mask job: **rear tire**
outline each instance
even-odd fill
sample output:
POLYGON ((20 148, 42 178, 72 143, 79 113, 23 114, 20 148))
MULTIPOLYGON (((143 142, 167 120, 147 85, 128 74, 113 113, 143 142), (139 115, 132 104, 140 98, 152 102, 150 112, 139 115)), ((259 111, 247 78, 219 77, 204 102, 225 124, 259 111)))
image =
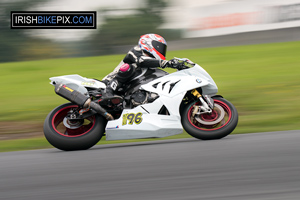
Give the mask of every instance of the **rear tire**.
POLYGON ((215 104, 215 108, 211 114, 203 114, 197 115, 195 113, 193 117, 193 112, 196 106, 200 104, 199 102, 192 102, 186 105, 186 106, 183 110, 181 117, 181 121, 183 126, 187 133, 196 138, 203 140, 207 140, 220 139, 228 135, 236 128, 238 121, 238 113, 235 107, 228 101, 220 97, 213 97, 215 104))
POLYGON ((95 145, 102 137, 105 131, 107 121, 102 116, 96 115, 90 117, 86 119, 75 122, 72 126, 66 127, 67 121, 63 122, 68 112, 72 109, 77 109, 79 106, 71 103, 67 103, 57 107, 49 113, 45 120, 44 125, 44 134, 49 143, 55 147, 61 150, 68 151, 79 150, 83 150, 88 149, 95 145))

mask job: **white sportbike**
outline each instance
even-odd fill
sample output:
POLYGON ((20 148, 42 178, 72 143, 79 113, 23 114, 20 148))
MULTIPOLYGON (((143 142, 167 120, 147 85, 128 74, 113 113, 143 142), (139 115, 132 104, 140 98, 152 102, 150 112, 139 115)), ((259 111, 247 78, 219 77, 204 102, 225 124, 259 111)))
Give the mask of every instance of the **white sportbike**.
POLYGON ((47 140, 56 148, 67 151, 88 149, 93 146, 105 135, 107 140, 116 140, 146 138, 160 138, 182 133, 184 129, 187 133, 196 138, 204 140, 220 139, 231 133, 237 125, 238 121, 238 113, 235 107, 221 96, 216 94, 218 89, 215 83, 211 77, 203 68, 187 59, 174 58, 181 63, 180 64, 177 71, 170 74, 160 69, 140 69, 137 73, 134 79, 129 82, 121 89, 116 93, 124 98, 120 99, 103 100, 102 97, 106 87, 105 83, 95 79, 84 78, 78 75, 69 75, 50 78, 51 84, 55 86, 55 92, 71 102, 59 106, 50 112, 44 122, 44 133, 47 140))

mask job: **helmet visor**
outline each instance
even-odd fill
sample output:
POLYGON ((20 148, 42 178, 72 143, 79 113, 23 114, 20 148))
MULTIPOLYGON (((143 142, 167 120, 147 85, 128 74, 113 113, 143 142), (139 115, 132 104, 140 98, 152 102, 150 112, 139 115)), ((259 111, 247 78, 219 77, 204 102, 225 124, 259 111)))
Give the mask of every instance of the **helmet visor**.
POLYGON ((152 45, 154 49, 158 52, 164 57, 165 57, 167 48, 167 45, 163 43, 156 41, 152 41, 152 45))

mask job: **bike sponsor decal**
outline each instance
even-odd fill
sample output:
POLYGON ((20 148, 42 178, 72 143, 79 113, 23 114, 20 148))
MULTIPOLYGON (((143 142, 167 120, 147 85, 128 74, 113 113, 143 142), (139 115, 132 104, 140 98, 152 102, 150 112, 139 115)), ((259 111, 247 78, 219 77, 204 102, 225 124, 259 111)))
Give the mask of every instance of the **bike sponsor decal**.
POLYGON ((94 82, 81 82, 81 85, 90 86, 92 86, 96 83, 94 82))
POLYGON ((133 123, 138 124, 140 124, 141 123, 143 119, 142 116, 143 114, 139 112, 140 113, 131 113, 123 114, 123 120, 122 124, 123 126, 128 124, 129 125, 133 125, 133 123))
POLYGON ((65 85, 63 87, 71 92, 75 91, 74 90, 70 88, 65 85))
POLYGON ((119 127, 120 126, 117 126, 113 127, 109 127, 105 128, 108 130, 109 129, 118 129, 119 127))

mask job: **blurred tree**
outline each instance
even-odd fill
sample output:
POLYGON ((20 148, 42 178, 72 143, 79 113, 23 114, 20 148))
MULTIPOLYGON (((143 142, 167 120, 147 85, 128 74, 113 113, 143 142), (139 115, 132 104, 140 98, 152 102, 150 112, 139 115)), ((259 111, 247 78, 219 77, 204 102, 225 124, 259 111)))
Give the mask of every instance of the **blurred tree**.
POLYGON ((16 61, 25 60, 32 60, 48 58, 59 57, 61 56, 61 51, 59 51, 59 47, 50 41, 46 40, 38 39, 30 37, 26 29, 10 29, 10 21, 11 11, 24 11, 29 10, 33 7, 40 3, 48 1, 49 0, 16 0, 12 1, 8 0, 1 0, 0 5, 0 62, 16 61))
POLYGON ((61 57, 67 55, 63 49, 53 42, 49 41, 50 40, 36 39, 28 39, 27 41, 22 43, 22 45, 17 49, 19 50, 18 54, 20 58, 25 61, 28 60, 47 59, 56 58, 61 57))
POLYGON ((123 10, 110 10, 108 9, 100 11, 101 15, 105 15, 104 24, 98 29, 100 29, 90 40, 90 49, 94 55, 107 54, 115 53, 114 50, 116 46, 137 44, 139 37, 140 36, 146 33, 156 33, 162 35, 166 38, 166 35, 172 37, 170 39, 179 38, 179 34, 172 34, 171 33, 157 28, 163 23, 163 19, 161 13, 167 5, 164 0, 145 0, 144 7, 132 10, 133 14, 124 16, 119 16, 107 15, 113 11, 125 11, 123 10))
POLYGON ((15 9, 16 10, 22 8, 21 4, 25 4, 28 2, 21 2, 23 3, 17 2, 1 1, 0 6, 0 58, 0 62, 14 60, 16 60, 18 52, 18 47, 17 49, 16 44, 21 43, 22 33, 20 30, 12 31, 10 28, 10 11, 15 9))

